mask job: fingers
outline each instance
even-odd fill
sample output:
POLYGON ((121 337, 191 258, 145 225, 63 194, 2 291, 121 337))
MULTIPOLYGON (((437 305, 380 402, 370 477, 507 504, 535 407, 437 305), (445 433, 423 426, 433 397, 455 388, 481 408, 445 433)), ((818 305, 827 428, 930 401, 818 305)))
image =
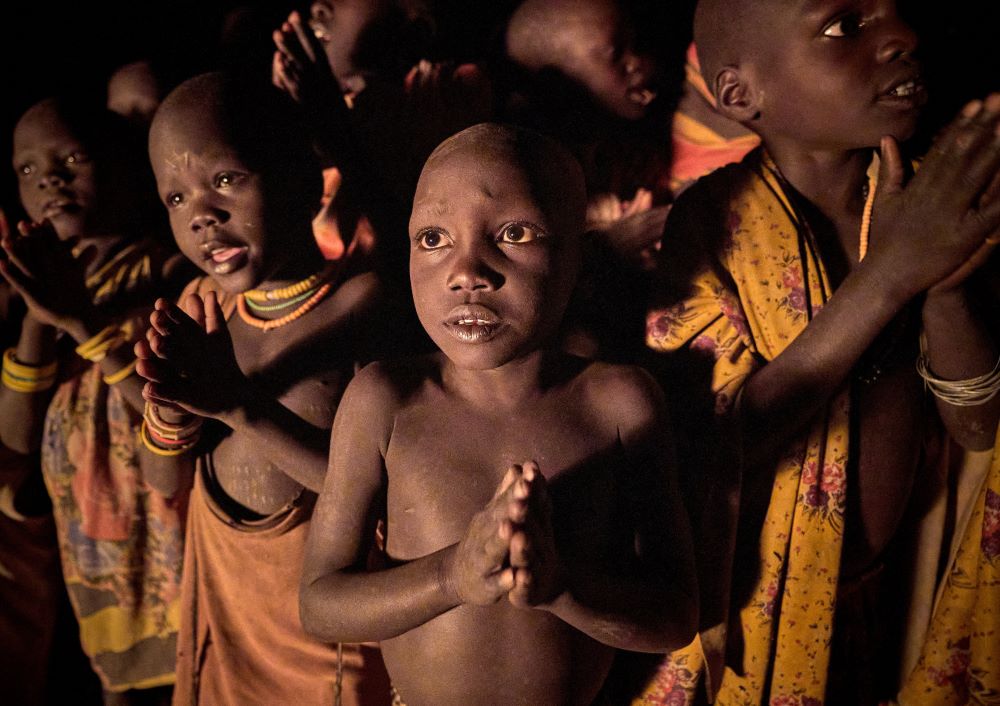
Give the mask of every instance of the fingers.
POLYGON ((218 300, 216 292, 209 292, 206 296, 204 308, 204 328, 207 334, 214 334, 218 332, 228 332, 225 315, 218 300))
POLYGON ((317 59, 317 53, 323 53, 321 49, 317 52, 318 47, 318 43, 312 31, 303 22, 299 11, 293 11, 290 15, 286 25, 290 25, 295 34, 305 56, 310 63, 315 63, 317 59))
POLYGON ((10 225, 8 219, 4 210, 0 207, 0 239, 4 239, 10 236, 10 225))
POLYGON ((205 330, 205 306, 200 296, 192 293, 185 298, 182 303, 181 310, 190 317, 200 330, 205 330))
POLYGON ((993 94, 984 101, 971 103, 959 118, 960 125, 957 130, 949 132, 942 147, 933 149, 925 164, 933 168, 926 178, 932 178, 939 187, 940 197, 963 208, 972 207, 992 181, 1000 165, 1000 94, 993 94))
POLYGON ((898 143, 894 137, 887 135, 882 138, 880 148, 880 163, 878 181, 878 191, 881 198, 902 192, 905 173, 902 155, 898 143))
POLYGON ((536 602, 533 595, 534 589, 534 577, 532 571, 526 568, 517 568, 512 570, 514 574, 513 586, 508 590, 508 599, 510 603, 517 607, 524 608, 531 608, 536 602))

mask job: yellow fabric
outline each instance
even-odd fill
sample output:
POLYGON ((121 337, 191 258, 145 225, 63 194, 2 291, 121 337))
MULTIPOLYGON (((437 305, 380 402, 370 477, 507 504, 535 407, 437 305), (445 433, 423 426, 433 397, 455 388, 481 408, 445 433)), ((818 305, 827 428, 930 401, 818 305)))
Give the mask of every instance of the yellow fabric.
MULTIPOLYGON (((799 227, 776 176, 761 165, 761 151, 755 151, 740 164, 726 167, 702 180, 676 205, 663 242, 666 254, 677 257, 671 264, 681 286, 678 298, 650 311, 647 321, 647 344, 662 352, 685 349, 702 355, 712 367, 711 391, 719 420, 731 408, 745 379, 778 355, 801 333, 833 292, 821 260, 805 229, 799 227), (717 223, 710 245, 701 237, 717 223)), ((826 410, 790 449, 774 470, 774 483, 759 543, 759 575, 735 622, 740 631, 741 656, 731 657, 710 691, 718 690, 718 704, 821 704, 825 696, 830 643, 842 545, 847 463, 849 450, 848 397, 845 389, 832 398, 826 410)), ((704 647, 708 663, 718 669, 725 640, 716 640, 713 648, 704 647)), ((665 661, 664 671, 676 660, 676 653, 665 661)), ((730 508, 729 524, 736 525, 730 508)))
POLYGON ((917 666, 905 681, 897 699, 904 706, 957 706, 967 704, 1000 704, 1000 451, 1000 438, 997 439, 989 472, 977 497, 973 511, 941 589, 917 666))

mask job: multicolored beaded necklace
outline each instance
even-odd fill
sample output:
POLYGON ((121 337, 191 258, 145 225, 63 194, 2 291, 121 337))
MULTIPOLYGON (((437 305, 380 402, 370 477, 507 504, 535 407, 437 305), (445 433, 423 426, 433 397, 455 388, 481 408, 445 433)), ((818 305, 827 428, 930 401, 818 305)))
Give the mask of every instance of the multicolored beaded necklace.
POLYGON ((289 286, 271 290, 254 289, 246 291, 237 297, 237 310, 242 320, 247 324, 264 331, 268 331, 285 326, 300 318, 313 309, 333 290, 334 276, 339 272, 336 263, 330 262, 323 270, 289 286), (298 307, 284 316, 274 319, 256 318, 249 309, 260 312, 275 312, 302 303, 298 307))

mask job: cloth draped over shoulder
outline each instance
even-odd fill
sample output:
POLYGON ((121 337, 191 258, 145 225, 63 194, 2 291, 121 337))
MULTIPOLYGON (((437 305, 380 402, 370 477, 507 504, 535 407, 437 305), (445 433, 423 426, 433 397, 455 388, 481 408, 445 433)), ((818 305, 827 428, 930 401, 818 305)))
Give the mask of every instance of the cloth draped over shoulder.
MULTIPOLYGON (((168 685, 174 682, 174 657, 179 619, 180 582, 186 497, 167 500, 145 483, 137 458, 137 432, 142 416, 131 408, 117 388, 103 383, 101 367, 75 359, 63 360, 61 380, 46 414, 41 455, 43 477, 52 500, 64 578, 79 625, 81 644, 106 689, 113 691, 168 685)), ((127 246, 87 281, 96 303, 116 306, 116 298, 125 295, 132 301, 150 294, 157 285, 154 280, 168 254, 152 242, 146 241, 127 246)))
MULTIPOLYGON (((727 446, 715 435, 740 433, 728 415, 749 376, 779 355, 801 333, 834 293, 810 230, 799 223, 778 174, 767 167, 763 150, 754 150, 740 163, 726 167, 703 179, 675 205, 664 242, 665 271, 647 317, 647 345, 675 357, 689 377, 673 379, 694 386, 688 399, 707 446, 693 451, 701 463, 689 481, 696 534, 704 539, 699 560, 703 612, 702 633, 692 646, 669 655, 636 704, 691 703, 699 676, 705 676, 707 692, 719 704, 769 704, 773 706, 820 706, 825 700, 842 549, 850 439, 848 387, 843 388, 779 459, 759 534, 751 539, 755 551, 735 552, 742 487, 740 459, 719 450, 727 446)), ((921 666, 904 689, 905 694, 920 674, 925 685, 941 674, 932 670, 950 655, 947 645, 978 645, 977 657, 970 655, 956 681, 975 682, 971 664, 984 664, 984 692, 996 696, 998 637, 997 553, 992 546, 1000 541, 1000 498, 995 487, 999 468, 995 461, 954 566, 933 618, 921 666)), ((909 703, 933 703, 919 697, 909 703)))

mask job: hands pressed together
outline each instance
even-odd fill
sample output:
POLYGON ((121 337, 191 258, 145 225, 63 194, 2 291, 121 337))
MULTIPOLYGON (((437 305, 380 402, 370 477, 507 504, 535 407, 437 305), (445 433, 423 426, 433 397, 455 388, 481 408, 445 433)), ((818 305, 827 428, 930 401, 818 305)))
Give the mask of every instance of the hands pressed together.
POLYGON ((136 371, 148 380, 142 395, 149 401, 159 406, 207 417, 217 417, 239 406, 247 388, 247 379, 238 365, 224 315, 214 292, 209 292, 204 299, 195 294, 188 295, 181 308, 162 298, 156 301, 145 339, 135 343, 135 354, 139 360, 136 371))
POLYGON ((515 606, 525 608, 539 607, 550 603, 563 589, 563 574, 556 551, 551 521, 551 505, 544 477, 533 461, 510 466, 492 499, 485 508, 474 516, 452 559, 446 566, 445 580, 462 602, 477 605, 490 605, 505 597, 515 606))
POLYGON ((916 174, 904 185, 906 171, 898 144, 891 136, 883 138, 881 146, 882 159, 872 225, 872 244, 869 256, 883 261, 894 285, 908 297, 924 291, 934 294, 957 288, 986 261, 1000 240, 1000 94, 993 94, 984 100, 970 102, 937 139, 916 174))

